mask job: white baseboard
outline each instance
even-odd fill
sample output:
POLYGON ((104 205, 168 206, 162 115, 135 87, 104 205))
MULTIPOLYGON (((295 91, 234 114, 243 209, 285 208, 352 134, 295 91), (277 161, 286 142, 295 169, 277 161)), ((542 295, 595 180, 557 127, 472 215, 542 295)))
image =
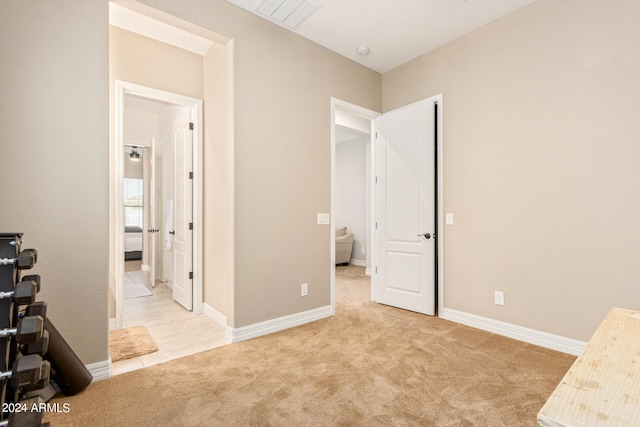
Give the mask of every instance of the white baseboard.
POLYGON ((357 266, 366 267, 367 265, 367 264, 366 260, 363 260, 351 258, 350 263, 357 266))
POLYGON ((151 271, 150 266, 150 265, 141 264, 141 271, 146 272, 151 271))
POLYGON ((480 316, 446 308, 439 309, 439 316, 443 319, 466 325, 472 327, 501 335, 532 344, 577 356, 581 354, 588 343, 581 341, 527 328, 480 316))
POLYGON ((208 304, 203 303, 203 314, 210 319, 217 325, 223 329, 225 338, 228 342, 232 342, 233 329, 227 325, 227 317, 218 311, 208 304))
POLYGON ((173 285, 172 281, 162 276, 158 278, 157 277, 157 281, 171 289, 173 289, 173 285))
POLYGON ((110 378, 112 375, 111 364, 111 360, 109 359, 104 361, 95 363, 94 364, 86 365, 87 368, 93 377, 93 382, 94 382, 110 378))
POLYGON ((111 331, 116 329, 116 319, 114 318, 110 318, 109 321, 109 330, 111 331))
POLYGON ((238 342, 247 340, 261 336, 266 335, 297 326, 298 326, 331 316, 335 314, 330 305, 315 309, 266 321, 238 328, 232 329, 231 334, 231 342, 238 342))
POLYGON ((334 314, 330 306, 323 307, 308 311, 278 318, 235 329, 228 326, 226 317, 209 305, 205 303, 203 306, 203 314, 205 315, 224 330, 226 340, 232 343, 243 341, 283 330, 328 317, 334 314))

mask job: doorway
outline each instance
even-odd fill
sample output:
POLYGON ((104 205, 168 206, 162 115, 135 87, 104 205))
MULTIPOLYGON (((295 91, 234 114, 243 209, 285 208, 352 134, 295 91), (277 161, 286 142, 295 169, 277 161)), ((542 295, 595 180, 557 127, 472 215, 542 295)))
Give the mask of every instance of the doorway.
MULTIPOLYGON (((337 130, 340 126, 339 119, 341 112, 369 120, 372 138, 370 162, 371 173, 370 182, 370 197, 371 205, 368 235, 370 246, 368 259, 372 277, 371 300, 386 304, 385 295, 386 284, 377 274, 379 267, 384 266, 380 258, 385 250, 382 240, 376 238, 377 222, 384 214, 377 198, 376 183, 380 173, 385 166, 376 164, 376 160, 379 154, 376 150, 378 118, 386 116, 381 114, 332 97, 331 106, 331 206, 332 218, 335 218, 336 194, 335 178, 336 170, 336 154, 337 130)), ((427 243, 433 245, 432 256, 432 268, 433 272, 430 297, 434 306, 433 312, 437 315, 437 307, 443 306, 444 262, 444 253, 443 238, 444 234, 443 181, 442 113, 443 107, 441 94, 423 101, 425 104, 432 103, 428 114, 422 114, 431 132, 427 150, 433 150, 431 193, 433 210, 431 214, 433 229, 429 237, 433 239, 427 243)), ((331 303, 335 313, 335 274, 334 261, 335 235, 331 232, 331 303)), ((428 241, 427 234, 420 229, 413 238, 420 237, 428 241)), ((415 108, 414 104, 397 110, 415 108)), ((415 246, 426 245, 418 239, 415 246)), ((403 280, 409 278, 405 275, 399 275, 403 280)), ((394 111, 385 115, 393 115, 394 111)), ((401 267, 399 271, 406 273, 401 267)))
POLYGON ((369 234, 370 224, 370 189, 371 121, 338 109, 336 113, 336 147, 335 179, 336 183, 334 218, 335 228, 343 230, 337 244, 336 263, 339 267, 343 263, 365 268, 368 275, 370 275, 370 238, 369 234))
MULTIPOLYGON (((359 206, 358 209, 364 209, 364 224, 360 243, 356 247, 356 251, 364 252, 367 273, 371 273, 372 261, 371 217, 371 194, 372 174, 370 150, 366 148, 371 146, 370 142, 373 129, 373 120, 381 114, 332 97, 331 102, 331 215, 333 228, 343 226, 335 222, 338 215, 338 221, 343 221, 339 217, 337 180, 336 179, 337 172, 336 164, 337 160, 338 144, 346 143, 341 140, 355 137, 363 138, 363 147, 355 147, 362 154, 367 182, 361 187, 366 192, 363 196, 365 206, 359 206), (369 142, 365 141, 369 137, 369 142)), ((336 260, 335 248, 336 244, 336 237, 333 229, 330 234, 331 262, 331 304, 333 313, 335 314, 336 260)), ((370 298, 373 299, 373 292, 370 298)))
MULTIPOLYGON (((190 201, 182 197, 178 200, 173 200, 174 188, 156 188, 156 194, 161 194, 153 209, 156 214, 162 209, 169 213, 190 211, 191 219, 183 220, 183 225, 189 228, 190 241, 186 243, 190 253, 186 262, 183 256, 181 266, 186 268, 175 269, 175 259, 168 257, 162 257, 162 262, 157 255, 153 261, 154 273, 160 272, 159 277, 171 277, 174 282, 189 283, 192 294, 188 297, 195 315, 202 313, 202 196, 202 101, 196 99, 122 81, 116 81, 115 116, 116 129, 113 150, 113 163, 116 173, 115 193, 116 199, 114 210, 116 232, 114 257, 116 261, 115 314, 115 329, 122 329, 124 310, 124 233, 119 230, 125 230, 124 203, 124 174, 125 144, 134 145, 133 141, 125 141, 125 104, 128 99, 134 99, 166 105, 183 112, 188 116, 192 145, 189 150, 190 164, 188 181, 193 195, 190 201), (176 270, 188 278, 175 279, 176 270), (172 207, 168 206, 167 200, 171 200, 172 207)), ((157 221, 149 227, 144 226, 142 233, 149 242, 154 242, 155 253, 163 253, 160 248, 172 246, 172 237, 176 234, 175 221, 171 219, 162 225, 157 221), (159 234, 162 238, 154 236, 159 234)), ((153 146, 149 152, 158 153, 153 146)), ((156 145, 152 139, 148 145, 156 145)), ((188 234, 184 230, 179 235, 188 234)), ((165 212, 164 218, 170 218, 165 212)))
MULTIPOLYGON (((124 209, 124 250, 125 268, 124 299, 140 296, 151 295, 156 279, 158 263, 156 259, 157 248, 155 224, 156 224, 154 162, 154 152, 155 138, 151 137, 150 144, 142 140, 130 142, 125 137, 124 158, 123 197, 124 209)), ((139 109, 130 105, 124 111, 132 111, 149 110, 145 104, 139 109)))

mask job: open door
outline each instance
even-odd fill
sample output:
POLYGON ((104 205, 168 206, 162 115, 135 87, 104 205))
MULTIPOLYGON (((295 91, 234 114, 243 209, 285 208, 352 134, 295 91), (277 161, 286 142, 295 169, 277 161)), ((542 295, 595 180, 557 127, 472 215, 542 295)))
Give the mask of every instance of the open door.
POLYGON ((193 221, 192 217, 193 207, 192 195, 193 191, 192 180, 193 146, 191 125, 187 110, 174 121, 175 153, 174 229, 173 260, 174 269, 173 288, 173 299, 189 310, 193 309, 193 265, 192 261, 193 221))
POLYGON ((436 290, 437 254, 436 232, 437 228, 436 213, 436 116, 438 96, 386 113, 375 120, 376 135, 375 144, 375 166, 376 172, 375 195, 375 261, 376 271, 373 277, 376 302, 429 315, 436 315, 436 290))

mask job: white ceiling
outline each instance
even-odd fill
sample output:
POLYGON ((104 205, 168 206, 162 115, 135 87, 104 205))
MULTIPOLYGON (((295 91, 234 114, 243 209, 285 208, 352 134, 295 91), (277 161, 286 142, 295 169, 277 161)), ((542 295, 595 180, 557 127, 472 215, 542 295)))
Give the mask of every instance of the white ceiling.
MULTIPOLYGON (((536 0, 286 0, 289 4, 314 2, 319 6, 309 17, 294 28, 279 24, 288 29, 380 73, 386 72, 490 22, 529 4, 536 0), (370 52, 368 56, 361 56, 356 53, 357 46, 369 46, 370 52)), ((257 12, 263 0, 227 0, 266 19, 272 20, 257 12)), ((271 3, 275 0, 264 0, 271 3)))
POLYGON ((336 144, 338 144, 349 141, 366 137, 370 135, 370 133, 362 132, 358 130, 345 126, 337 125, 336 123, 335 128, 335 140, 336 144))

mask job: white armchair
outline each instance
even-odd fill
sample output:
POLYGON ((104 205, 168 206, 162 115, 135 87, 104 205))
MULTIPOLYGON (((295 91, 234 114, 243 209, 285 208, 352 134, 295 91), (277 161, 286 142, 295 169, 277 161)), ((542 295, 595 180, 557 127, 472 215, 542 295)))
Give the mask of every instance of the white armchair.
POLYGON ((354 239, 353 234, 348 232, 347 227, 336 228, 335 235, 335 265, 347 265, 350 263, 354 239))

